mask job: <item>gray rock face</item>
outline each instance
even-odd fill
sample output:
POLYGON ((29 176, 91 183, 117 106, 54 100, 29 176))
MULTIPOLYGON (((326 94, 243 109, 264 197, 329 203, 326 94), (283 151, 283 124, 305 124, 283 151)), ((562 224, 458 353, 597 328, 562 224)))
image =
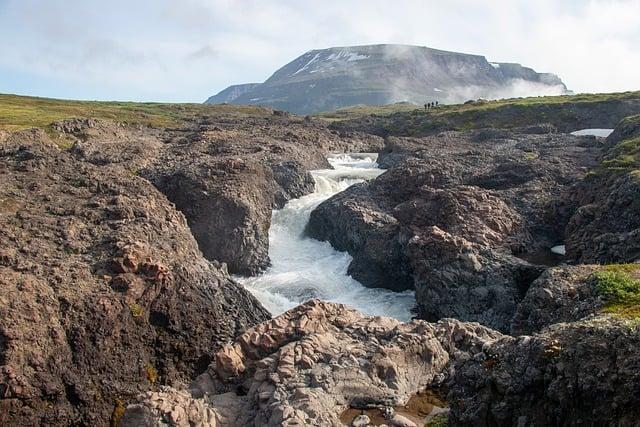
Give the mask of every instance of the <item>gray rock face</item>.
POLYGON ((639 353, 640 333, 637 323, 606 317, 596 317, 573 323, 559 323, 536 335, 503 339, 491 345, 481 358, 460 362, 449 382, 450 390, 448 398, 451 405, 450 424, 458 426, 489 426, 608 425, 631 426, 637 425, 640 408, 637 403, 640 390, 639 353))
POLYGON ((246 84, 232 85, 215 95, 207 99, 204 103, 211 104, 217 104, 228 103, 232 102, 239 97, 251 91, 260 85, 260 83, 248 83, 246 84))
POLYGON ((412 102, 421 105, 426 102, 458 103, 477 98, 487 98, 491 99, 542 94, 564 94, 567 88, 557 76, 547 73, 539 73, 518 64, 504 63, 490 63, 482 56, 443 51, 424 47, 401 45, 370 45, 362 46, 339 47, 309 51, 278 70, 263 83, 249 88, 245 85, 233 86, 208 99, 207 103, 227 102, 262 105, 302 114, 332 110, 342 107, 360 104, 369 105, 380 105, 403 101, 412 102))
POLYGON ((140 395, 137 403, 128 406, 121 427, 169 425, 174 426, 201 425, 205 426, 258 425, 262 426, 303 425, 343 426, 339 416, 347 408, 364 408, 402 404, 422 389, 445 384, 449 387, 450 425, 478 426, 517 425, 533 426, 599 424, 634 425, 639 413, 640 376, 637 367, 640 362, 640 331, 637 324, 604 316, 569 324, 560 323, 534 336, 510 337, 474 323, 464 323, 450 318, 432 324, 420 320, 404 323, 382 317, 368 317, 338 304, 310 301, 276 318, 250 329, 233 343, 218 351, 207 372, 197 378, 188 390, 165 389, 140 395))
POLYGON ((634 116, 622 121, 607 140, 608 148, 599 167, 576 187, 572 195, 573 202, 577 207, 568 224, 566 244, 569 259, 583 263, 609 263, 634 262, 640 259, 640 204, 637 197, 640 192, 640 175, 638 171, 638 147, 640 147, 640 116, 634 116))
POLYGON ((445 317, 481 322, 502 331, 509 331, 512 317, 530 285, 549 263, 555 262, 549 248, 562 242, 564 226, 573 211, 562 203, 566 193, 596 164, 603 144, 598 140, 554 133, 540 133, 538 129, 516 130, 484 130, 469 132, 449 132, 427 138, 388 138, 378 161, 391 169, 372 181, 352 187, 320 204, 311 214, 308 231, 312 237, 331 242, 337 249, 348 251, 354 258, 348 272, 365 285, 399 290, 414 287, 420 317, 432 321, 445 317))
POLYGON ((603 302, 597 293, 590 275, 596 270, 596 266, 586 265, 564 266, 549 268, 537 279, 530 286, 524 298, 520 303, 511 324, 511 334, 515 336, 529 334, 539 331, 545 327, 556 323, 577 321, 591 314, 597 313, 603 306, 603 302))
POLYGON ((608 177, 603 179, 591 178, 585 181, 583 190, 589 192, 589 202, 581 205, 572 217, 567 228, 567 251, 570 259, 586 263, 603 263, 634 262, 640 259, 640 205, 637 198, 640 193, 640 176, 630 173, 622 176, 608 177))

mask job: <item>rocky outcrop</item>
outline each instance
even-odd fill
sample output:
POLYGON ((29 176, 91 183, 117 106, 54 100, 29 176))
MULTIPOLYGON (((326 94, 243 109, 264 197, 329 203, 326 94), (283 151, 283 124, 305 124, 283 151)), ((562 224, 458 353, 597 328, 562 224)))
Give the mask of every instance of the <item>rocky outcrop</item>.
POLYGON ((272 320, 247 331, 235 343, 220 350, 207 371, 191 385, 190 394, 170 389, 144 395, 141 402, 128 408, 122 426, 154 426, 160 419, 168 420, 171 425, 187 425, 187 418, 192 424, 213 425, 251 425, 272 426, 301 424, 341 426, 339 415, 347 407, 362 408, 403 404, 424 387, 441 383, 453 358, 464 358, 481 351, 503 335, 476 324, 463 324, 453 319, 434 324, 419 321, 403 324, 390 318, 367 317, 342 305, 310 301, 272 320))
MULTIPOLYGON (((152 185, 115 164, 99 166, 77 159, 77 153, 62 151, 41 131, 26 131, 10 135, 0 146, 0 311, 0 425, 105 425, 113 413, 132 396, 161 384, 177 384, 188 380, 205 369, 215 351, 250 326, 268 318, 268 314, 250 294, 230 279, 223 264, 208 261, 202 256, 182 214, 152 185)), ((84 155, 96 159, 87 150, 84 155)))
POLYGON ((640 192, 640 160, 638 153, 640 149, 640 115, 623 120, 607 140, 609 147, 600 165, 574 189, 572 197, 577 208, 569 221, 566 231, 566 243, 568 258, 579 263, 605 263, 634 262, 640 259, 640 204, 637 199, 640 192))
POLYGON ((128 406, 121 426, 157 426, 160 422, 175 426, 278 425, 344 425, 338 416, 348 408, 390 407, 404 403, 422 389, 446 385, 449 389, 450 425, 492 426, 497 425, 578 425, 592 420, 598 424, 632 425, 638 414, 638 393, 640 382, 637 365, 640 361, 638 325, 627 321, 601 316, 570 324, 561 323, 533 336, 509 337, 476 324, 447 319, 434 324, 418 320, 403 324, 389 318, 366 317, 342 305, 310 301, 272 320, 256 326, 219 351, 206 373, 197 378, 188 390, 165 389, 141 395, 138 403, 128 406))
POLYGON ((640 206, 637 195, 640 194, 640 176, 636 173, 629 173, 619 176, 602 178, 598 177, 592 177, 585 181, 583 191, 589 191, 589 202, 581 205, 572 216, 567 228, 567 234, 566 245, 569 258, 582 263, 602 263, 633 262, 640 259, 640 206))
POLYGON ((636 322, 608 317, 596 317, 573 323, 559 323, 536 335, 516 338, 505 338, 493 344, 481 356, 458 364, 449 382, 450 390, 448 397, 451 407, 449 421, 451 425, 470 426, 519 425, 534 426, 561 425, 612 425, 629 426, 636 425, 640 411, 637 395, 640 390, 640 375, 638 368, 640 361, 640 331, 636 322))
POLYGON ((596 266, 588 265, 579 265, 577 266, 563 266, 550 268, 531 284, 524 298, 519 304, 511 325, 511 334, 515 336, 529 334, 537 332, 550 325, 563 322, 574 322, 592 314, 596 314, 603 307, 604 303, 597 291, 591 275, 596 270, 596 266))
POLYGON ((330 167, 326 159, 326 153, 352 151, 378 151, 383 141, 375 137, 331 131, 321 122, 280 114, 265 109, 254 115, 237 117, 230 107, 230 113, 204 118, 174 129, 159 129, 131 126, 87 119, 58 122, 52 127, 73 144, 72 151, 77 158, 98 165, 116 166, 129 175, 138 175, 152 182, 186 217, 190 228, 201 250, 207 259, 225 262, 232 273, 247 275, 257 274, 269 265, 268 248, 268 232, 273 208, 312 191, 315 185, 309 170, 330 167))
POLYGON ((347 250, 354 258, 348 272, 365 285, 401 290, 415 287, 420 318, 431 320, 448 317, 481 322, 506 332, 519 302, 525 295, 529 286, 553 259, 549 248, 562 242, 563 229, 572 211, 564 202, 564 194, 596 164, 602 145, 599 139, 546 132, 553 129, 541 127, 517 132, 503 130, 495 131, 451 132, 428 138, 387 138, 379 161, 390 169, 375 180, 354 186, 324 202, 311 215, 308 231, 312 237, 330 241, 338 250, 347 250))

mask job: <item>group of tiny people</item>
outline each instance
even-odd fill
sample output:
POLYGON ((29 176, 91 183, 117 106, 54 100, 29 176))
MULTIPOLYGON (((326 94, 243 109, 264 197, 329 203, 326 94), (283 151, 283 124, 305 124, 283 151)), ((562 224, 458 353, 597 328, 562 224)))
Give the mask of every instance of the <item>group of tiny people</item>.
POLYGON ((437 107, 439 104, 438 100, 433 102, 425 103, 424 106, 425 110, 426 110, 437 107))

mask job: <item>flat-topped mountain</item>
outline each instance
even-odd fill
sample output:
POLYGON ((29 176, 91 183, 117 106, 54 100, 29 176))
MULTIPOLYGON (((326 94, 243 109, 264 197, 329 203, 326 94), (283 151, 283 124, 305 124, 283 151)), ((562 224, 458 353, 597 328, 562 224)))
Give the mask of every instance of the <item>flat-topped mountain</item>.
POLYGON ((381 105, 404 101, 420 105, 427 102, 457 103, 476 98, 496 99, 508 97, 567 94, 567 88, 557 75, 546 73, 540 73, 519 64, 490 62, 483 56, 451 52, 424 47, 404 45, 368 45, 364 46, 338 47, 309 51, 278 70, 262 84, 234 85, 209 98, 206 103, 256 104, 286 110, 300 114, 316 113, 359 104, 370 105, 381 105))

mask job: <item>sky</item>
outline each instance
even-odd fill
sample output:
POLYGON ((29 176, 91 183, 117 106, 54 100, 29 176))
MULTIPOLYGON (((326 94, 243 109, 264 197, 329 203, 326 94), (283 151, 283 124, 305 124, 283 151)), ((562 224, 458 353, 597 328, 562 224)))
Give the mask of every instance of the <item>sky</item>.
POLYGON ((176 102, 200 102, 231 84, 264 81, 277 69, 308 50, 338 46, 389 43, 409 44, 487 56, 488 61, 517 62, 541 72, 556 72, 574 92, 608 92, 640 89, 640 0, 356 0, 278 0, 0 0, 0 92, 60 98, 176 102))

